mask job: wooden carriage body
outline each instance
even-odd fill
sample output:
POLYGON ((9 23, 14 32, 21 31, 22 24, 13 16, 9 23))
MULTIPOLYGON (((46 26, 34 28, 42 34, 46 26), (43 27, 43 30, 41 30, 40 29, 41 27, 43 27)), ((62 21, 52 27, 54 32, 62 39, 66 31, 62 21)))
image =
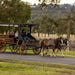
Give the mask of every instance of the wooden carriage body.
MULTIPOLYGON (((6 46, 10 46, 9 47, 12 53, 17 52, 17 51, 19 48, 21 46, 16 43, 14 43, 14 39, 9 37, 9 33, 8 35, 6 34, 7 35, 1 34, 0 37, 0 39, 4 39, 6 43, 6 46)), ((33 50, 34 54, 39 54, 41 50, 40 49, 39 41, 37 39, 36 41, 32 40, 30 41, 28 41, 26 45, 25 43, 26 47, 26 50, 30 50, 28 49, 33 50)), ((18 27, 19 31, 19 40, 21 37, 21 27, 29 27, 30 31, 31 34, 31 30, 32 26, 36 26, 36 24, 19 24, 15 23, 17 24, 13 23, 15 24, 9 23, 10 24, 6 23, 0 23, 0 26, 8 26, 9 27, 9 31, 11 26, 18 27)))

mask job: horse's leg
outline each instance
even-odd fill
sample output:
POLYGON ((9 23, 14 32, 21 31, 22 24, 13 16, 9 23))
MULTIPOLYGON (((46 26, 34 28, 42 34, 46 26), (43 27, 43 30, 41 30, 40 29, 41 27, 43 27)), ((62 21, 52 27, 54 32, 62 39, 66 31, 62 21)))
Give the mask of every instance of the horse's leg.
POLYGON ((46 48, 46 53, 45 51, 44 55, 48 55, 48 48, 46 48))
POLYGON ((57 48, 56 56, 56 58, 59 50, 57 48))
POLYGON ((51 56, 53 56, 53 52, 55 57, 56 57, 55 51, 55 48, 56 47, 52 46, 52 51, 51 56))
POLYGON ((49 52, 49 47, 47 50, 47 55, 51 57, 50 53, 49 52))
POLYGON ((44 56, 44 48, 42 48, 41 51, 41 56, 44 56))
POLYGON ((57 57, 55 51, 55 49, 53 49, 54 57, 56 58, 57 57))
POLYGON ((60 48, 60 52, 62 56, 63 58, 64 56, 62 50, 60 48))

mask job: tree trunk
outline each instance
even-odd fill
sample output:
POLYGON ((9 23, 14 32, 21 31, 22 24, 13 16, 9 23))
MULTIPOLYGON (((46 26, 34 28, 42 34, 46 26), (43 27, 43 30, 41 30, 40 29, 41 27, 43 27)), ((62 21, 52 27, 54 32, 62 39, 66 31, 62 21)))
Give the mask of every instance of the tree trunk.
POLYGON ((38 36, 39 38, 40 34, 38 31, 38 36))
POLYGON ((7 29, 6 31, 6 36, 7 34, 7 29))
POLYGON ((67 31, 67 39, 70 39, 70 27, 71 21, 68 22, 67 31))
POLYGON ((48 32, 48 36, 49 38, 49 34, 48 32))
POLYGON ((45 36, 43 37, 46 37, 46 31, 44 34, 45 36))

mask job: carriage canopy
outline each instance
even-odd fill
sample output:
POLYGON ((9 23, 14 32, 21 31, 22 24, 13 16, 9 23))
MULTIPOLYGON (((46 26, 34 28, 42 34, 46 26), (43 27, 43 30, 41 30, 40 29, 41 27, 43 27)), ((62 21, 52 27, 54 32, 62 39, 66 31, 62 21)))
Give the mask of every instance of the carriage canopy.
POLYGON ((19 27, 19 31, 21 27, 29 27, 30 28, 30 32, 31 34, 31 30, 32 26, 36 26, 38 24, 31 24, 19 23, 0 23, 0 26, 8 26, 10 30, 11 25, 12 26, 17 27, 19 27))

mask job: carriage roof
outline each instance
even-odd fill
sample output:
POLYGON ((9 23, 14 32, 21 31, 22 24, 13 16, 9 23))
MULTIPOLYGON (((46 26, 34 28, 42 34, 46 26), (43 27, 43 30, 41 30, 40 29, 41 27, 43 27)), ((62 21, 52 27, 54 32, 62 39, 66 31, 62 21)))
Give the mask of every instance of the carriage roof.
POLYGON ((29 25, 29 27, 38 25, 36 24, 31 24, 19 23, 0 23, 0 26, 9 26, 20 27, 28 27, 29 25))
MULTIPOLYGON (((0 26, 7 26, 5 27, 9 26, 8 27, 14 26, 15 27, 19 27, 19 31, 21 27, 29 27, 30 29, 30 34, 31 32, 31 27, 34 26, 38 25, 37 26, 39 25, 35 24, 31 24, 19 23, 0 23, 0 26)), ((10 29, 10 28, 9 27, 9 29, 10 29)))

